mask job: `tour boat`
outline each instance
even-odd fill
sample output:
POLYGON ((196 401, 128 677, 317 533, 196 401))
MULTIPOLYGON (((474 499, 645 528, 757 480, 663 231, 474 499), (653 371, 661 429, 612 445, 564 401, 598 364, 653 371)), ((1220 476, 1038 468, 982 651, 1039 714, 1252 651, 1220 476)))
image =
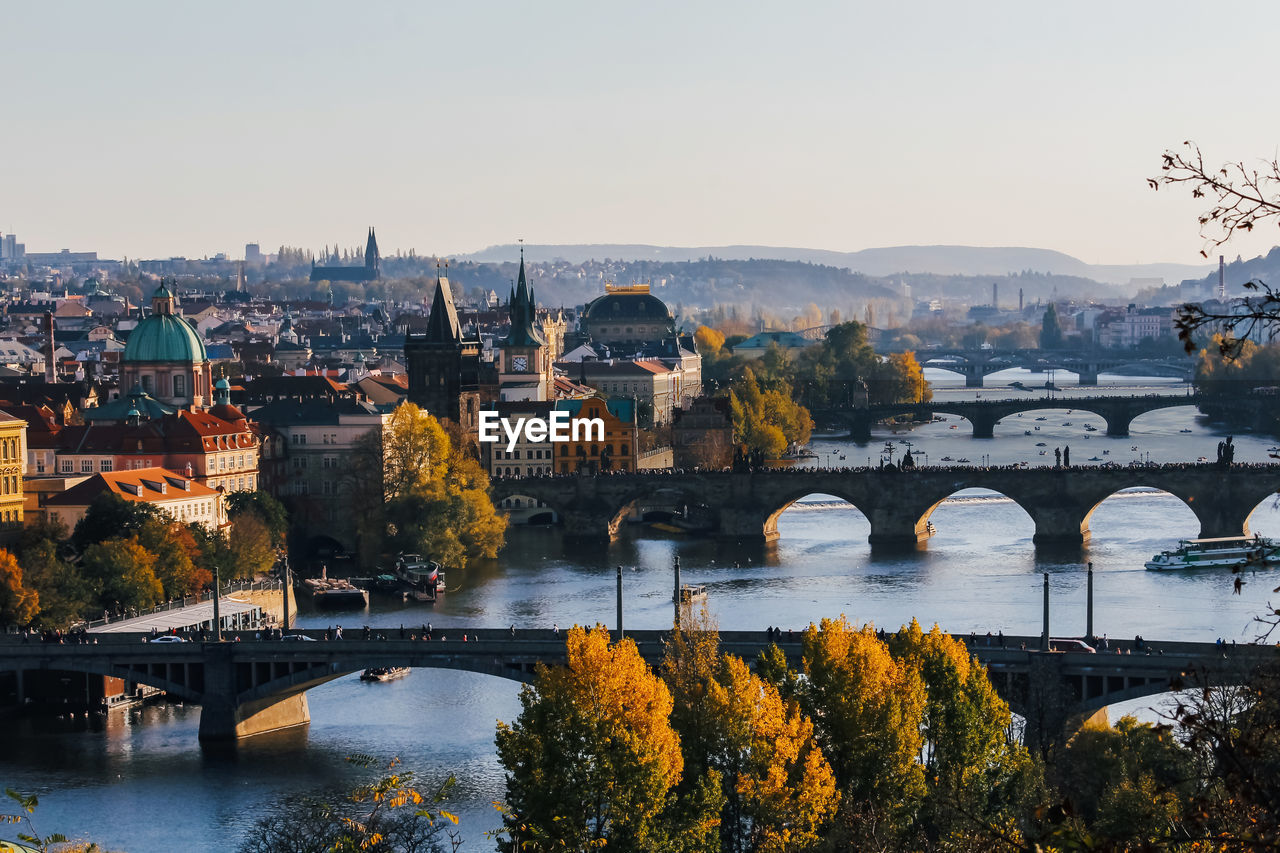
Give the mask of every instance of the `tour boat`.
POLYGON ((1177 549, 1163 551, 1145 564, 1146 568, 1153 571, 1225 567, 1256 568, 1268 567, 1280 561, 1280 545, 1270 539, 1257 535, 1250 537, 1227 537, 1181 540, 1177 549))
POLYGON ((394 680, 403 677, 409 673, 410 667, 377 667, 364 670, 360 677, 360 681, 375 682, 382 682, 394 680))

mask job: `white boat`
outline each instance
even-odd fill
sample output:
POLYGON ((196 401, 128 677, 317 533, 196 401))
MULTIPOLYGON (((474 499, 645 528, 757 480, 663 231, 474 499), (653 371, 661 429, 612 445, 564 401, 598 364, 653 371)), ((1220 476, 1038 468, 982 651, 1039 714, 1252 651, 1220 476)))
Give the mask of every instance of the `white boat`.
POLYGON ((1227 537, 1181 540, 1177 549, 1162 551, 1145 564, 1146 569, 1156 571, 1190 569, 1239 567, 1244 568, 1264 568, 1280 562, 1280 545, 1270 539, 1255 535, 1251 537, 1227 537))

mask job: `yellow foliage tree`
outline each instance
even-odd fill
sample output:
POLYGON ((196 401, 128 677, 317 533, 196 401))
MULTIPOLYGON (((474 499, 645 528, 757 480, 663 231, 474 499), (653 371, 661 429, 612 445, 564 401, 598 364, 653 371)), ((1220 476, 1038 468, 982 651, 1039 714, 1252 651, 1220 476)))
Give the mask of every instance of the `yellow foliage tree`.
POLYGON ((683 767, 679 738, 669 722, 673 698, 663 681, 653 674, 630 639, 610 645, 608 631, 599 626, 589 631, 576 627, 566 634, 567 667, 539 665, 535 684, 522 689, 520 717, 511 725, 499 722, 497 737, 498 755, 507 773, 507 802, 506 829, 512 850, 522 850, 525 840, 538 839, 540 849, 582 850, 603 843, 610 849, 657 853, 675 848, 662 815, 670 792, 680 779, 683 767))
POLYGON ((39 611, 39 597, 37 591, 23 586, 23 571, 15 556, 7 550, 0 549, 0 626, 7 625, 27 626, 39 611))

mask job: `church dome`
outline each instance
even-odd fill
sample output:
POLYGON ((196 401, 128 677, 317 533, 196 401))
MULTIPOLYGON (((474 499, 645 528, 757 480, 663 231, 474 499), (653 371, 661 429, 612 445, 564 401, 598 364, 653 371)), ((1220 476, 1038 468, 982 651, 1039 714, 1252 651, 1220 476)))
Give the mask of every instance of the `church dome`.
POLYGON ((129 335, 123 355, 123 362, 189 362, 200 363, 207 360, 206 348, 198 332, 183 318, 172 315, 152 315, 142 320, 129 335))
POLYGON ((152 297, 153 313, 139 322, 129 336, 122 358, 122 362, 169 362, 202 363, 207 361, 207 351, 199 333, 189 322, 174 313, 175 297, 165 285, 161 284, 152 297))

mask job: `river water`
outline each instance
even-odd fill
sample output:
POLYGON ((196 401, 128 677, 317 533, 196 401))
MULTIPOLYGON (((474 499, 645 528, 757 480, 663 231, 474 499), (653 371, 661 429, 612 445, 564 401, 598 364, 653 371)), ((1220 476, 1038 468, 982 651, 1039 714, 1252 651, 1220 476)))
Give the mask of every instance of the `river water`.
MULTIPOLYGON (((1215 573, 1152 573, 1141 566, 1152 554, 1198 532, 1193 513, 1174 497, 1148 491, 1115 495, 1095 511, 1088 550, 1066 554, 1036 553, 1031 520, 1020 508, 993 492, 961 492, 934 511, 937 535, 917 553, 871 555, 868 523, 854 508, 828 497, 812 495, 785 512, 779 523, 781 537, 774 547, 733 548, 718 542, 631 529, 610 546, 565 546, 558 529, 514 529, 499 561, 450 573, 448 595, 433 609, 375 599, 370 613, 299 615, 300 626, 418 625, 429 620, 437 628, 516 625, 529 630, 614 620, 615 565, 625 566, 625 617, 630 628, 668 627, 673 558, 680 555, 684 581, 707 585, 710 611, 724 629, 801 628, 818 617, 839 615, 893 629, 913 617, 958 632, 1039 633, 1042 572, 1050 573, 1053 634, 1083 634, 1085 625, 1085 560, 1095 565, 1095 631, 1117 637, 1247 641, 1256 634, 1252 621, 1280 585, 1280 572, 1250 577, 1241 595, 1232 595, 1230 577, 1215 573)), ((400 759, 427 779, 458 777, 453 803, 470 851, 494 849, 482 833, 500 824, 492 803, 502 797, 502 776, 493 747, 494 723, 518 715, 518 684, 484 675, 419 669, 397 682, 369 685, 349 676, 309 692, 312 723, 307 729, 250 739, 234 749, 203 750, 197 743, 199 707, 158 705, 79 720, 9 721, 0 735, 0 785, 40 794, 39 829, 92 837, 110 848, 141 853, 232 849, 264 811, 283 796, 338 790, 367 777, 344 760, 353 753, 400 759)), ((1052 465, 1054 446, 1070 445, 1073 462, 1214 458, 1221 434, 1185 407, 1157 411, 1135 419, 1130 438, 1106 438, 1102 419, 1075 411, 1063 409, 1006 419, 992 440, 972 440, 966 422, 949 419, 895 435, 881 430, 867 446, 829 438, 813 441, 819 464, 856 465, 879 457, 886 440, 909 441, 933 462, 945 457, 1052 465)), ((1274 442, 1265 436, 1236 436, 1238 462, 1263 462, 1274 442)), ((1280 508, 1270 499, 1257 506, 1250 526, 1266 535, 1280 536, 1280 508)), ((938 395, 1002 397, 1004 392, 942 387, 938 395)), ((1110 393, 1131 393, 1128 379, 1111 378, 1110 393)))

